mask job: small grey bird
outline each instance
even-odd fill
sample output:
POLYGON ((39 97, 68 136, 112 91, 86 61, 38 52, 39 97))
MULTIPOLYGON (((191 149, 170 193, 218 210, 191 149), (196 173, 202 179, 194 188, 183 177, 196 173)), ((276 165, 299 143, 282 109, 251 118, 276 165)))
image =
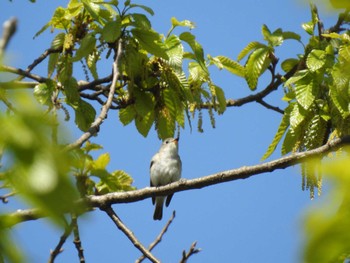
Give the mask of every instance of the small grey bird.
MULTIPOLYGON (((155 154, 151 160, 150 169, 150 185, 153 187, 157 187, 166 185, 179 180, 181 178, 182 164, 180 157, 178 154, 178 144, 179 138, 169 138, 164 140, 161 146, 159 151, 155 154)), ((166 196, 162 196, 152 197, 152 203, 155 204, 155 209, 153 219, 156 220, 162 220, 163 204, 166 197, 166 208, 170 204, 173 194, 166 196)))

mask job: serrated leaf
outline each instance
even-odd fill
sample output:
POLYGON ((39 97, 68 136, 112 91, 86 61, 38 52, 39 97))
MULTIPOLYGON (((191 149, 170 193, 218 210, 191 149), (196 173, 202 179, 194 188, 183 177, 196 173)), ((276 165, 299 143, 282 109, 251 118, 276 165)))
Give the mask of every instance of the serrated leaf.
POLYGON ((90 53, 94 52, 93 51, 96 47, 96 40, 94 35, 92 34, 87 34, 82 40, 80 44, 80 46, 76 52, 75 56, 72 59, 73 63, 74 62, 78 61, 85 57, 87 57, 90 53))
POLYGON ((86 59, 86 64, 90 71, 90 72, 94 79, 98 79, 98 74, 96 64, 100 57, 98 52, 96 51, 91 54, 88 55, 86 59))
POLYGON ((259 48, 254 51, 249 57, 245 69, 246 67, 245 73, 245 77, 249 87, 251 90, 255 90, 257 85, 259 76, 265 71, 270 63, 269 52, 271 51, 267 48, 265 47, 263 48, 259 48))
POLYGON ((60 54, 58 53, 52 53, 49 55, 48 66, 48 78, 52 78, 51 77, 55 70, 58 62, 59 60, 60 54))
POLYGON ((110 155, 107 153, 103 153, 95 160, 91 163, 92 169, 97 170, 105 170, 110 161, 110 155))
POLYGON ((180 34, 180 38, 181 40, 186 42, 191 48, 195 56, 196 60, 203 70, 209 74, 208 70, 205 64, 204 56, 204 52, 202 46, 195 40, 195 36, 189 32, 184 32, 180 34))
POLYGON ((158 133, 158 137, 161 139, 165 139, 171 137, 173 137, 175 128, 175 120, 172 118, 168 108, 164 107, 157 113, 156 120, 155 125, 156 123, 156 129, 158 133))
POLYGON ((144 30, 136 28, 132 28, 131 31, 133 35, 140 43, 143 48, 148 52, 154 55, 165 59, 168 60, 168 56, 166 52, 166 48, 162 42, 161 43, 161 38, 159 34, 157 32, 150 30, 144 30))
POLYGON ((299 62, 299 61, 300 60, 291 58, 289 59, 284 60, 281 64, 281 69, 282 67, 283 71, 288 72, 294 68, 299 62))
POLYGON ((245 76, 245 68, 237 62, 227 57, 223 56, 216 56, 218 57, 210 58, 212 63, 213 63, 220 69, 225 69, 234 74, 238 76, 243 77, 245 76))
POLYGON ((326 61, 326 54, 324 50, 319 50, 313 49, 308 55, 306 60, 306 64, 309 69, 313 72, 321 68, 325 65, 326 61))
POLYGON ((78 107, 76 107, 74 108, 75 112, 75 122, 78 127, 81 131, 87 131, 90 127, 96 116, 96 112, 92 105, 88 103, 83 100, 80 100, 78 107))
POLYGON ((74 78, 69 78, 69 79, 65 81, 62 83, 63 85, 64 90, 63 91, 66 96, 66 103, 73 107, 74 108, 78 107, 80 102, 80 97, 78 89, 78 84, 76 79, 74 78))
POLYGON ((153 111, 149 111, 148 113, 142 116, 136 116, 135 121, 135 125, 139 133, 145 137, 147 137, 148 134, 154 122, 154 113, 153 111))
POLYGON ((103 27, 101 34, 102 38, 108 43, 112 43, 114 42, 120 37, 121 33, 121 22, 118 18, 117 20, 109 22, 103 27))
POLYGON ((301 84, 295 85, 295 89, 296 99, 301 106, 306 110, 308 110, 315 100, 314 89, 314 84, 313 80, 309 80, 311 81, 307 84, 301 84))
POLYGON ((225 112, 226 108, 226 97, 225 99, 224 91, 219 87, 215 85, 215 95, 219 104, 219 106, 218 113, 221 114, 224 112, 225 112))
POLYGON ((289 126, 289 113, 290 111, 289 106, 285 111, 285 112, 282 119, 277 131, 270 145, 269 145, 267 150, 261 159, 262 160, 264 160, 268 158, 275 150, 278 144, 282 138, 286 131, 289 126))
POLYGON ((127 125, 133 121, 136 116, 136 112, 135 111, 134 106, 129 106, 125 108, 119 110, 119 119, 124 126, 127 125))
POLYGON ((99 5, 92 2, 93 1, 85 0, 81 0, 84 6, 84 8, 94 20, 98 22, 102 25, 104 24, 101 18, 101 17, 100 13, 101 9, 99 5))
POLYGON ((296 150, 295 148, 299 139, 300 131, 300 129, 289 129, 286 134, 286 135, 282 144, 281 150, 281 154, 284 155, 291 152, 296 150))
POLYGON ((349 103, 344 96, 344 95, 339 93, 337 87, 330 85, 330 96, 332 100, 332 101, 343 118, 344 119, 348 117, 350 113, 349 112, 349 103))
POLYGON ((52 106, 52 100, 53 90, 53 86, 51 85, 47 85, 46 83, 42 83, 37 85, 34 87, 34 96, 39 103, 43 105, 52 106))
POLYGON ((238 62, 244 58, 246 56, 252 51, 256 49, 265 47, 267 46, 259 42, 250 42, 239 54, 237 58, 237 60, 238 62))
POLYGON ((169 64, 176 69, 181 70, 182 68, 182 64, 184 49, 182 44, 178 36, 172 35, 166 39, 164 43, 167 49, 167 53, 169 58, 169 64))
POLYGON ((128 174, 123 171, 119 170, 112 172, 111 174, 107 173, 104 174, 104 176, 99 176, 101 180, 96 186, 97 190, 98 190, 99 194, 105 194, 114 192, 127 191, 133 190, 136 189, 130 185, 133 183, 133 180, 128 174))
POLYGON ((56 35, 51 44, 51 48, 56 49, 64 48, 63 47, 63 46, 65 38, 65 33, 60 33, 56 35))
POLYGON ((62 83, 63 83, 71 78, 73 73, 73 65, 71 60, 71 56, 69 54, 65 54, 65 55, 59 57, 59 59, 57 67, 58 80, 62 83))
POLYGON ((291 109, 290 114, 289 121, 291 129, 295 130, 298 129, 303 122, 305 118, 305 115, 301 107, 296 103, 290 104, 290 107, 287 108, 291 109))

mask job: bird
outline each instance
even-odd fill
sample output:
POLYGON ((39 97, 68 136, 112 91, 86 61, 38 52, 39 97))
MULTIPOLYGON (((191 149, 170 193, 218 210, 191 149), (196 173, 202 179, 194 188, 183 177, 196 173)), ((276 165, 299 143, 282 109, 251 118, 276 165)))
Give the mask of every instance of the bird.
MULTIPOLYGON (((150 165, 150 187, 156 187, 163 186, 171 183, 180 180, 181 176, 182 168, 182 163, 180 157, 178 153, 178 147, 179 137, 175 138, 168 138, 164 140, 158 152, 152 157, 150 165)), ((163 213, 163 208, 164 200, 166 199, 165 205, 168 207, 172 198, 173 194, 166 196, 162 196, 152 197, 152 203, 155 207, 153 218, 155 220, 161 220, 163 213)))

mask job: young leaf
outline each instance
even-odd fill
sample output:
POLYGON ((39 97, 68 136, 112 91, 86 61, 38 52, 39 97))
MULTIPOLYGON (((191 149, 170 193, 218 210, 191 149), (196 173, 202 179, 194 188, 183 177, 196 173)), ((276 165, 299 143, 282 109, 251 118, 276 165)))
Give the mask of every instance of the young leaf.
POLYGON ((262 47, 264 48, 259 48, 254 51, 249 57, 246 65, 245 76, 247 82, 249 87, 251 90, 255 90, 257 85, 259 76, 265 71, 270 63, 270 60, 269 55, 270 49, 266 47, 262 47))
POLYGON ((103 27, 101 34, 102 38, 108 43, 112 43, 116 41, 119 37, 121 33, 121 22, 118 18, 117 20, 109 22, 103 27))
POLYGON ((305 84, 296 84, 295 86, 295 90, 296 98, 299 104, 306 110, 308 110, 313 103, 315 99, 314 90, 315 89, 314 85, 315 85, 313 80, 310 79, 309 83, 305 84))
POLYGON ((75 112, 75 122, 78 127, 81 131, 87 131, 90 127, 96 116, 96 112, 93 106, 83 100, 80 100, 79 103, 78 107, 76 107, 74 108, 75 112))
POLYGON ((124 126, 129 124, 130 123, 135 119, 136 115, 136 113, 133 105, 130 105, 129 107, 123 108, 119 110, 119 119, 124 126))
POLYGON ((87 34, 82 40, 80 46, 76 52, 75 57, 72 58, 72 61, 75 62, 80 60, 85 57, 86 57, 91 53, 92 53, 96 46, 96 41, 95 36, 91 33, 92 34, 87 34))
POLYGON ((238 76, 243 77, 245 76, 245 68, 237 62, 227 57, 223 56, 218 56, 213 58, 211 57, 209 58, 211 62, 215 64, 219 69, 225 69, 234 74, 238 76))
POLYGON ((51 108, 52 104, 53 87, 52 83, 49 84, 43 83, 36 85, 34 89, 34 96, 40 104, 50 106, 51 108))
POLYGON ((290 104, 287 109, 286 109, 280 124, 271 144, 269 145, 267 150, 261 159, 262 160, 264 160, 268 158, 275 150, 278 144, 282 138, 286 131, 289 126, 289 122, 290 104))
POLYGON ((267 46, 263 44, 258 42, 250 42, 239 54, 237 58, 237 60, 238 62, 244 58, 246 56, 252 51, 256 49, 265 47, 267 46))
POLYGON ((326 54, 324 50, 319 50, 313 49, 308 55, 306 60, 306 64, 310 71, 314 72, 324 66, 326 62, 326 54))

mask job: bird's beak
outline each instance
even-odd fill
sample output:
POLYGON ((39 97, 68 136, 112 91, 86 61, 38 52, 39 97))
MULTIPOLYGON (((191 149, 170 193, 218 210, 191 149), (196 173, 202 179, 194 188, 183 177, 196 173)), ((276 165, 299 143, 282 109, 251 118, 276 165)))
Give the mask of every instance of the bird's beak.
POLYGON ((180 138, 178 137, 174 139, 174 142, 177 144, 178 143, 180 138))

